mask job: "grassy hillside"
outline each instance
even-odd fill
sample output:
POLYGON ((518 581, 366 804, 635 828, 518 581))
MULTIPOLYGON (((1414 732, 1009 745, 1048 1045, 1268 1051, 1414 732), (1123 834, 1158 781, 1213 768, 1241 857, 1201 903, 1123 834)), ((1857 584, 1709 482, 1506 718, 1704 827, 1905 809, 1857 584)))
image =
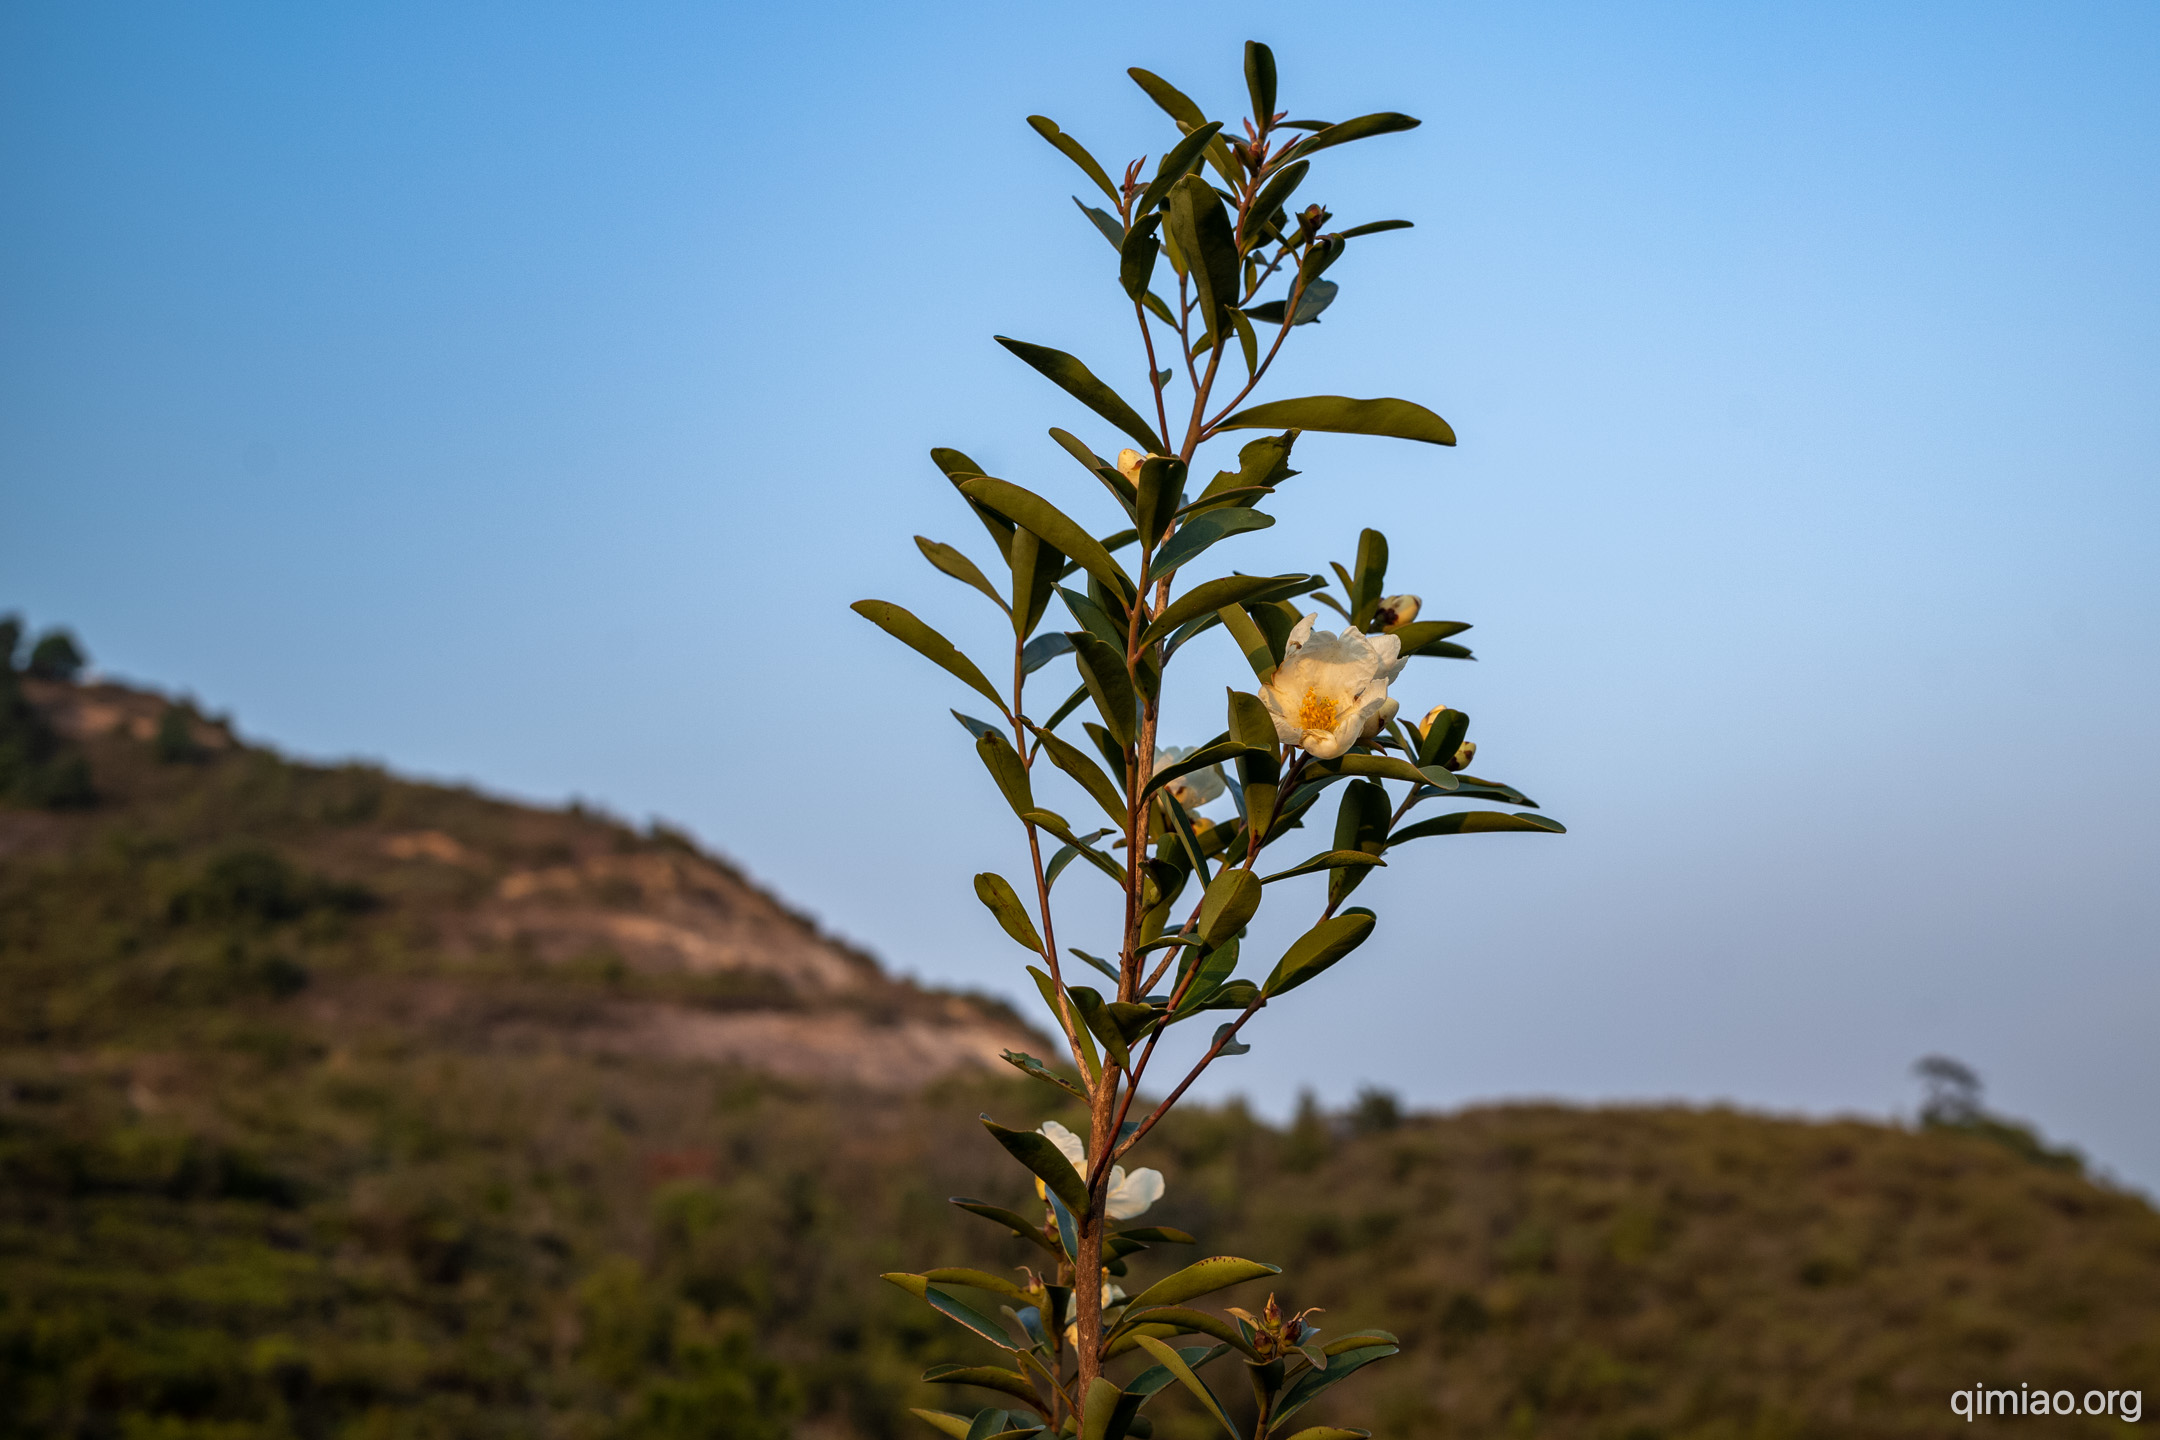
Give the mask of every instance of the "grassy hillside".
MULTIPOLYGON (((924 1365, 970 1353, 876 1272, 1023 1255, 944 1197, 1022 1200, 1009 1165, 979 1138, 978 1110, 1018 1123, 1054 1113, 1054 1096, 979 1063, 1021 1028, 993 1004, 901 985, 678 838, 579 813, 535 811, 358 767, 308 768, 236 742, 227 728, 136 691, 26 681, 42 773, 75 776, 0 811, 0 1437, 831 1437, 926 1434, 901 1407, 981 1403, 916 1381, 924 1365), (908 1084, 871 1086, 865 1046, 908 1084)), ((2160 1214, 2000 1135, 1793 1122, 1720 1111, 1514 1107, 1406 1118, 1381 1100, 1273 1129, 1232 1108, 1189 1111, 1148 1158, 1171 1177, 1159 1217, 1221 1251, 1281 1262, 1331 1330, 1380 1324, 1402 1335, 1406 1355, 1368 1372, 1326 1419, 1404 1437, 1538 1436, 1607 1440, 1955 1435, 1948 1393, 1976 1382, 2160 1390, 2160 1214)), ((2034 1435, 2105 1434, 2121 1421, 2017 1421, 2034 1435)), ((1159 1426, 1166 1440, 1209 1433, 1186 1413, 1159 1426)))

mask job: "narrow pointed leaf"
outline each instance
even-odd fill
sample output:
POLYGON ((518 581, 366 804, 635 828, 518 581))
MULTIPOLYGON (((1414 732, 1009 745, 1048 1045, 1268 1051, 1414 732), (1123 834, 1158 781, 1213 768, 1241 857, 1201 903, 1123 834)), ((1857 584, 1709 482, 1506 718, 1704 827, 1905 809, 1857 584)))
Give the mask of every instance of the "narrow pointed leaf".
POLYGON ((1002 1146, 1018 1161, 1044 1181, 1046 1186, 1069 1206, 1084 1211, 1088 1204, 1088 1193, 1084 1181, 1061 1150, 1047 1137, 1034 1130, 1023 1131, 1010 1129, 983 1115, 980 1120, 1002 1146))
POLYGON ((1223 1427, 1233 1440, 1240 1440, 1238 1432, 1213 1394, 1177 1351, 1161 1341, 1142 1335, 1136 1337, 1137 1345, 1176 1378, 1223 1427))
POLYGON ((924 1299, 932 1308, 990 1343, 1008 1351, 1017 1349, 1010 1334, 1004 1327, 938 1286, 932 1285, 926 1289, 924 1299))
POLYGON ((1132 211, 1137 216, 1145 216, 1156 209, 1179 181, 1196 166, 1221 128, 1219 122, 1208 122, 1191 131, 1166 154, 1157 174, 1132 211))
POLYGON ((973 477, 960 486, 965 494, 1041 538, 1044 542, 1077 561, 1091 575, 1111 588, 1129 589, 1131 581, 1099 540, 1045 499, 1015 484, 990 477, 973 477))
POLYGON ((1386 861, 1360 850, 1335 850, 1317 855, 1291 868, 1264 877, 1263 883, 1271 883, 1280 880, 1331 869, 1349 867, 1372 868, 1384 868, 1386 861))
POLYGON ((1032 1222, 1010 1210, 966 1197, 952 1197, 949 1202, 958 1208, 990 1220, 1009 1229, 1014 1235, 1032 1242, 1053 1254, 1061 1253, 1046 1237, 1039 1224, 1032 1222))
POLYGON ((1354 911, 1319 922, 1293 944, 1278 963, 1261 991, 1270 998, 1277 997, 1316 977, 1363 943, 1373 929, 1374 917, 1369 913, 1354 911))
POLYGON ((1113 248, 1122 254, 1125 237, 1124 227, 1112 216, 1099 208, 1088 206, 1076 197, 1072 197, 1076 206, 1113 248))
POLYGON ((1217 1256, 1196 1262, 1149 1286, 1130 1302, 1129 1311, 1137 1311, 1153 1306, 1171 1306, 1251 1280, 1281 1273, 1279 1266, 1228 1256, 1217 1256))
POLYGON ((1242 410, 1215 424, 1214 430, 1299 428, 1305 430, 1393 437, 1449 446, 1456 444, 1455 433, 1445 420, 1424 407, 1397 398, 1362 400, 1339 396, 1308 396, 1265 403, 1242 410))
MULTIPOLYGON (((1304 577, 1232 575, 1205 582, 1175 597, 1142 633, 1142 648, 1158 642, 1186 623, 1205 613, 1243 604, 1280 591, 1285 585, 1297 582, 1304 577)), ((1250 515, 1258 512, 1235 510, 1210 512, 1191 523, 1165 547, 1166 553, 1196 527, 1220 515, 1250 515)))
POLYGON ((986 595, 1003 610, 1010 612, 1010 607, 977 566, 962 553, 953 547, 918 535, 913 539, 928 561, 941 572, 971 586, 986 595))
POLYGON ((975 877, 974 886, 978 898, 990 910, 1009 936, 1024 948, 1040 954, 1044 947, 1032 921, 1009 882, 995 872, 982 872, 975 877))
POLYGON ((969 1418, 950 1413, 917 1407, 910 1407, 910 1412, 953 1440, 967 1440, 971 1425, 969 1418))
POLYGON ((953 1385, 969 1385, 998 1391, 1019 1399, 1039 1414, 1043 1413, 1040 1397, 1026 1377, 1018 1372, 992 1366, 939 1365, 925 1372, 922 1378, 924 1382, 953 1385))
POLYGON ((1231 535, 1272 526, 1276 522, 1273 517, 1253 509, 1231 506, 1206 511, 1187 520, 1163 547, 1150 566, 1150 576, 1161 578, 1172 574, 1219 541, 1231 535))
POLYGON ((1262 42, 1248 41, 1245 47, 1244 64, 1249 97, 1252 105, 1252 120, 1258 127, 1269 124, 1276 110, 1277 76, 1275 59, 1271 49, 1262 42))
POLYGON ((1071 653, 1072 646, 1064 632, 1053 631, 1038 636, 1028 641, 1022 652, 1023 673, 1032 674, 1058 656, 1071 653))
POLYGON ((1074 162, 1104 192, 1114 205, 1120 200, 1119 193, 1102 167, 1079 142, 1063 132, 1056 122, 1046 117, 1037 115, 1028 117, 1028 124, 1047 141, 1074 162))
POLYGON ((1343 239, 1347 239, 1401 229, 1413 228, 1413 222, 1396 219, 1383 221, 1366 223, 1338 232, 1343 239))
POLYGON ((1251 871, 1242 869, 1227 870, 1208 888, 1200 909, 1198 929, 1201 942, 1209 948, 1218 947, 1228 942, 1247 924, 1261 903, 1263 883, 1251 871))
POLYGON ((1116 783, 1083 751, 1045 730, 1037 730, 1037 734, 1054 764, 1081 785, 1111 819, 1121 826, 1128 818, 1126 801, 1116 783))
POLYGON ((1004 705, 1003 699, 975 664, 942 635, 902 607, 883 600, 856 601, 851 608, 988 698, 1002 710, 1004 705))
POLYGON ((1418 127, 1422 122, 1413 117, 1395 112, 1380 112, 1346 120, 1309 135, 1298 142, 1295 153, 1300 159, 1318 150, 1376 135, 1404 131, 1418 127))
POLYGON ((1076 650, 1076 660, 1085 683, 1112 738, 1122 747, 1132 746, 1137 733, 1137 700, 1123 655, 1095 635, 1083 630, 1069 633, 1076 650))
MULTIPOLYGON (((1138 440, 1148 453, 1162 453, 1169 449, 1143 418, 1074 356, 1054 349, 1000 336, 997 341, 1118 429, 1138 440)), ((1070 555, 1079 553, 1061 545, 1070 555)))
POLYGON ((1076 1082, 1059 1075, 1038 1059, 1022 1052, 1006 1050, 1001 1052, 1001 1057, 1018 1069, 1032 1077, 1063 1089, 1084 1102, 1089 1098, 1086 1090, 1076 1082))
POLYGON ((1561 823, 1540 815, 1485 811, 1458 811, 1421 821, 1396 832, 1389 839, 1390 846, 1433 836, 1479 833, 1518 832, 1564 834, 1567 828, 1561 823))

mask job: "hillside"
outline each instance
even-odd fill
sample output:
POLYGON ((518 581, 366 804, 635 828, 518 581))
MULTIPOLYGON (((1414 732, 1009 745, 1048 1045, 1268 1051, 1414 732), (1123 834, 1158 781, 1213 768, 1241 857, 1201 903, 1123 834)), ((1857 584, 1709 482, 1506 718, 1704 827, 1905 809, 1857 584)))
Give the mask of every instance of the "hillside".
MULTIPOLYGON (((79 773, 0 812, 0 1437, 532 1437, 739 1440, 927 1435, 900 1407, 981 1403, 914 1378, 968 1348, 875 1273, 1020 1254, 944 1197, 1022 1198, 1009 1165, 980 1139, 979 1110, 1016 1123, 1056 1114, 1055 1097, 993 1062, 1025 1029, 994 1003, 903 984, 676 835, 404 781, 371 767, 308 767, 239 741, 229 726, 123 687, 21 680, 41 725, 40 774, 79 773)), ((2146 1203, 1986 1134, 1790 1121, 1716 1110, 1507 1107, 1408 1117, 1377 1096, 1353 1111, 1270 1128, 1233 1107, 1186 1112, 1147 1159, 1170 1177, 1159 1220, 1290 1270, 1286 1300, 1328 1307, 1328 1328, 1385 1325, 1407 1348, 1322 1417, 1392 1436, 1662 1440, 1960 1435, 1948 1394, 1976 1383, 2160 1391, 2160 1217, 2146 1203)), ((2110 1434, 2121 1421, 2026 1419, 2031 1435, 2110 1434)), ((1210 1433, 1191 1413, 1165 1418, 1163 1440, 1210 1433)))

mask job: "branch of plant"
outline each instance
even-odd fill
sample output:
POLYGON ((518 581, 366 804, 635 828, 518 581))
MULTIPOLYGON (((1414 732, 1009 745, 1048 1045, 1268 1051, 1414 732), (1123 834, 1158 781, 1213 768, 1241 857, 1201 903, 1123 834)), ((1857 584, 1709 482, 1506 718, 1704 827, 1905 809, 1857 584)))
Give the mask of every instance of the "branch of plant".
MULTIPOLYGON (((1044 940, 1044 956, 1058 1001, 1058 1016, 1070 1049, 1076 1072, 1085 1080, 1088 1075, 1070 1001, 1065 993, 1054 934, 1054 925, 1048 878, 1042 858, 1038 829, 1033 822, 1023 821, 1028 842, 1044 940)), ((1024 660, 1025 639, 1016 636, 1012 708, 1010 712, 1016 738, 1025 734, 1023 698, 1026 672, 1024 660)), ((1021 755, 1024 771, 1032 771, 1032 756, 1023 751, 1021 755)))

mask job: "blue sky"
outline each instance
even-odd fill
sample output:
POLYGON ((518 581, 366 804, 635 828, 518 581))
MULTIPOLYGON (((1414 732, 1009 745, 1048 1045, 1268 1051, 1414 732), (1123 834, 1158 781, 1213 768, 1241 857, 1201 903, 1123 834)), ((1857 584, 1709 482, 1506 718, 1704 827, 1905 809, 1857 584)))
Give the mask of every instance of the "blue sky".
MULTIPOLYGON (((1472 711, 1482 770, 1528 789, 1573 833, 1437 841, 1370 883, 1384 927, 1216 1082, 1279 1112, 1303 1085, 1334 1101, 1375 1082, 1431 1105, 1502 1096, 1728 1101, 1785 1111, 1910 1111, 1914 1058, 1947 1051, 1985 1074, 1992 1098, 2146 1188, 2160 1187, 2157 686, 2160 417, 2160 15, 2145 5, 1378 6, 1190 5, 831 7, 17 4, 0 16, 0 604, 75 626, 106 671, 197 694, 278 745, 680 822, 829 923, 921 977, 1020 994, 1020 961, 968 893, 976 869, 1016 867, 998 802, 945 710, 965 694, 845 610, 864 594, 910 604, 967 644, 993 637, 983 605, 921 565, 910 534, 982 547, 924 452, 949 444, 1110 524, 1044 428, 1117 441, 988 340, 1011 333, 1137 374, 1103 246, 1067 201, 1085 182, 1021 122, 1050 113, 1108 160, 1164 149, 1167 124, 1122 74, 1133 63, 1166 73, 1217 114, 1243 104, 1239 44, 1269 40, 1293 111, 1418 113, 1424 128, 1343 150, 1310 188, 1347 221, 1405 216, 1419 228, 1359 243, 1274 393, 1400 394, 1433 406, 1461 432, 1457 450, 1314 436, 1241 567, 1317 568, 1375 523, 1431 614, 1474 621, 1475 665, 1420 660, 1399 693, 1472 711)), ((1204 739, 1238 663, 1226 647, 1195 659, 1172 728, 1204 739)))

